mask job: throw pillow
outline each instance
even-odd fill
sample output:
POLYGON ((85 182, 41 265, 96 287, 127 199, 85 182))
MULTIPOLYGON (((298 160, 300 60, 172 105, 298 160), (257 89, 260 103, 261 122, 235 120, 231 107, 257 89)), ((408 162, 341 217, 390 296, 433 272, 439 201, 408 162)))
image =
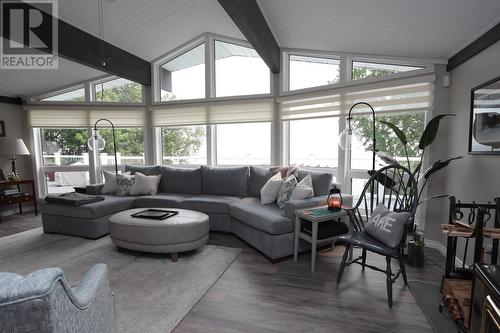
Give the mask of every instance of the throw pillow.
POLYGON ((271 170, 273 173, 280 172, 283 179, 287 179, 289 176, 294 175, 297 177, 298 176, 299 168, 300 167, 294 166, 274 166, 276 167, 271 167, 271 170))
POLYGON ((125 174, 119 174, 116 176, 117 182, 117 188, 116 195, 119 196, 125 196, 129 195, 130 191, 133 186, 135 182, 135 175, 125 174))
POLYGON ((147 176, 139 172, 135 172, 135 181, 130 191, 129 195, 148 195, 152 194, 153 195, 157 193, 158 187, 161 177, 161 175, 155 175, 147 176))
POLYGON ((285 207, 285 203, 290 200, 291 195, 298 182, 296 177, 293 175, 291 175, 282 183, 279 192, 277 200, 277 203, 280 209, 282 209, 285 207))
MULTIPOLYGON (((117 190, 118 186, 116 175, 114 172, 112 172, 104 170, 103 172, 104 178, 104 185, 101 191, 101 194, 115 194, 117 190)), ((127 173, 123 173, 126 174, 130 174, 129 172, 127 173)))
POLYGON ((309 198, 314 196, 314 192, 311 175, 308 175, 302 179, 297 185, 294 189, 291 195, 290 200, 304 199, 309 198))
POLYGON ((364 231, 379 241, 392 248, 396 247, 401 242, 405 229, 406 224, 410 216, 409 212, 392 212, 381 203, 374 209, 374 210, 368 222, 365 226, 364 231))
POLYGON ((278 172, 267 181, 260 191, 261 199, 261 203, 264 204, 270 204, 276 201, 279 193, 279 191, 283 182, 283 179, 281 178, 281 174, 278 172))

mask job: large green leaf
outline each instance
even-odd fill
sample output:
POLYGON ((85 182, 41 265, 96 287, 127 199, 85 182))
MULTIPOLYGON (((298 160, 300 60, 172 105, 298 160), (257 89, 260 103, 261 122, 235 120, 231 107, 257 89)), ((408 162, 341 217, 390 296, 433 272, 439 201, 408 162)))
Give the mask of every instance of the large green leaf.
POLYGON ((427 179, 428 178, 434 173, 448 166, 451 161, 460 159, 464 158, 462 156, 458 156, 458 157, 451 158, 447 160, 443 161, 440 161, 440 160, 434 163, 430 168, 426 170, 423 176, 427 179))
POLYGON ((426 126, 422 135, 420 139, 419 146, 420 149, 422 150, 433 142, 436 137, 439 128, 439 124, 441 120, 445 117, 450 116, 456 116, 453 114, 441 114, 443 115, 438 115, 431 120, 426 126))
POLYGON ((405 145, 408 143, 405 133, 399 128, 394 124, 387 121, 381 120, 380 121, 380 122, 386 125, 391 129, 393 130, 393 131, 401 142, 405 145))

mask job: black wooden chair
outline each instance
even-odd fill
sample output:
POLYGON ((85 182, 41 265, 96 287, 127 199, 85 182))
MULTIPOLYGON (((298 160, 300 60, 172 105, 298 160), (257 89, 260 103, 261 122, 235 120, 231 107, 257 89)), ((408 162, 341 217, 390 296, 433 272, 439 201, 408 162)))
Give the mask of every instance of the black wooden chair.
POLYGON ((346 245, 336 283, 340 283, 345 267, 353 263, 361 264, 363 270, 367 267, 386 274, 388 303, 392 308, 392 285, 401 274, 406 285, 407 281, 403 256, 403 252, 407 231, 412 230, 417 203, 417 194, 418 190, 417 183, 413 175, 407 168, 396 165, 388 165, 375 172, 367 182, 359 199, 354 207, 346 210, 353 229, 351 233, 339 237, 338 240, 346 245), (364 231, 365 224, 369 219, 373 211, 379 203, 383 203, 389 210, 396 212, 409 212, 410 216, 406 223, 406 230, 397 246, 393 248, 388 246, 372 237, 364 231), (386 257, 386 270, 366 264, 366 254, 368 250, 386 257), (362 255, 355 259, 348 261, 348 254, 352 247, 362 248, 362 255), (391 258, 399 260, 400 270, 395 274, 391 271, 391 258))

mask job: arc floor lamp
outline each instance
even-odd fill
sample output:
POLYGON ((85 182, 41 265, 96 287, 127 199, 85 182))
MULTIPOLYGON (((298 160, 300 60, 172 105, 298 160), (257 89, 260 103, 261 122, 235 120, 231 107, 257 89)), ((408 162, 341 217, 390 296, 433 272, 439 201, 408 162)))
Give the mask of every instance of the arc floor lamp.
MULTIPOLYGON (((372 116, 372 131, 373 129, 372 138, 373 145, 372 150, 372 170, 370 175, 375 172, 375 168, 376 152, 377 152, 376 145, 376 119, 375 112, 373 108, 369 103, 365 102, 358 102, 352 105, 348 113, 347 122, 347 126, 345 130, 340 133, 339 138, 339 145, 341 149, 346 150, 352 150, 352 134, 353 132, 351 124, 352 116, 352 112, 357 106, 364 105, 370 108, 372 116)), ((374 193, 373 182, 370 190, 371 198, 371 210, 373 210, 373 201, 374 193)))
POLYGON ((94 150, 101 151, 105 149, 106 143, 105 139, 99 134, 97 126, 101 121, 105 121, 109 123, 112 129, 113 145, 114 153, 115 169, 115 173, 118 174, 117 153, 115 133, 114 124, 108 119, 103 118, 97 120, 94 125, 93 135, 87 142, 89 149, 94 150))

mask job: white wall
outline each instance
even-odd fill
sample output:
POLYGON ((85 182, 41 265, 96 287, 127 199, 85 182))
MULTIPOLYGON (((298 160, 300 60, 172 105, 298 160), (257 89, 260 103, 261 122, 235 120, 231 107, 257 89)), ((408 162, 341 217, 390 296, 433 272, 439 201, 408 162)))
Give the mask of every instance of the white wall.
MULTIPOLYGON (((470 99, 471 89, 496 77, 500 77, 500 42, 498 42, 450 72, 452 85, 448 88, 448 107, 444 106, 436 113, 443 113, 448 112, 456 114, 457 118, 451 118, 444 121, 436 142, 439 146, 444 139, 445 148, 434 148, 432 160, 449 158, 460 155, 464 156, 463 160, 456 161, 446 169, 435 176, 431 184, 433 194, 444 193, 456 196, 459 200, 482 202, 492 201, 496 197, 500 197, 500 155, 468 155, 469 126, 470 116, 470 99)), ((440 224, 448 222, 448 200, 440 200, 429 205, 427 211, 425 232, 427 239, 436 240, 444 244, 444 237, 442 236, 440 224)))
MULTIPOLYGON (((24 115, 21 105, 8 104, 4 103, 0 103, 0 120, 5 121, 6 133, 6 137, 17 138, 23 138, 26 145, 30 150, 30 143, 24 115)), ((32 160, 31 156, 19 156, 16 165, 22 178, 32 178, 32 160)), ((11 164, 8 156, 1 156, 2 147, 0 147, 0 167, 3 171, 6 177, 11 172, 11 164)))

